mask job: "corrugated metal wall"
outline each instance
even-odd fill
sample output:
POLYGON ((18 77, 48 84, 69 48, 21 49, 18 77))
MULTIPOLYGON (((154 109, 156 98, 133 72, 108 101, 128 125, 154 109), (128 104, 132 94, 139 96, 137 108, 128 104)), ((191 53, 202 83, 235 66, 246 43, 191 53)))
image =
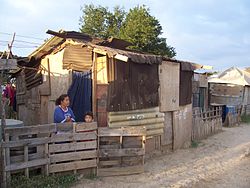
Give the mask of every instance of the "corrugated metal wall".
POLYGON ((157 108, 152 108, 137 110, 128 111, 110 112, 108 114, 108 126, 111 127, 120 127, 135 126, 146 127, 147 131, 147 136, 152 136, 159 135, 163 134, 164 122, 165 121, 164 117, 164 113, 159 112, 159 107, 155 107, 157 108))
POLYGON ((158 92, 159 84, 158 65, 139 64, 131 62, 126 63, 124 62, 118 61, 114 63, 114 71, 110 73, 114 75, 114 80, 110 81, 108 89, 108 112, 119 111, 125 111, 132 110, 149 108, 158 106, 159 101, 159 97, 158 92))

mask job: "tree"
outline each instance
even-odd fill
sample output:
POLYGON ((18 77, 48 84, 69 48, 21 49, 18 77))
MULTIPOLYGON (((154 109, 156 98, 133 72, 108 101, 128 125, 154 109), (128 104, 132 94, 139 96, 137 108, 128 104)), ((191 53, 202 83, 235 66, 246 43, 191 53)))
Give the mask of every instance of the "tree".
POLYGON ((166 40, 167 39, 159 37, 162 33, 162 28, 158 20, 154 17, 150 15, 149 9, 148 9, 144 6, 137 6, 129 11, 128 15, 127 15, 120 32, 120 37, 132 43, 133 44, 132 48, 152 53, 161 55, 165 55, 169 57, 173 57, 177 54, 176 53, 174 48, 167 45, 166 40))
POLYGON ((101 38, 106 39, 110 37, 114 37, 126 40, 133 44, 130 48, 132 49, 170 57, 174 57, 176 53, 174 48, 168 45, 165 38, 159 37, 162 33, 162 28, 158 20, 154 16, 150 15, 149 9, 144 6, 137 6, 131 9, 126 13, 123 8, 118 7, 114 7, 113 12, 109 11, 107 8, 100 6, 95 6, 92 4, 90 5, 86 5, 82 8, 83 14, 80 20, 80 31, 101 38))
POLYGON ((126 14, 123 8, 121 8, 118 6, 114 7, 114 8, 113 12, 110 12, 107 7, 97 6, 96 7, 92 4, 88 5, 86 5, 82 8, 83 14, 81 18, 80 19, 80 31, 87 34, 101 38, 106 39, 110 37, 117 37, 119 36, 119 32, 123 22, 126 14))

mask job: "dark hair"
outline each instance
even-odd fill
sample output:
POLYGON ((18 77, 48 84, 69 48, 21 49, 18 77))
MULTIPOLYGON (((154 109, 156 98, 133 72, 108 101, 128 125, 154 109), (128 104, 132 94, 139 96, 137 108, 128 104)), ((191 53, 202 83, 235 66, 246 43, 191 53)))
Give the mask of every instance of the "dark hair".
POLYGON ((55 102, 56 105, 61 105, 61 102, 67 97, 69 96, 67 94, 63 94, 57 98, 55 102))
POLYGON ((92 117, 93 120, 93 113, 91 112, 86 112, 84 117, 87 116, 87 115, 92 117))

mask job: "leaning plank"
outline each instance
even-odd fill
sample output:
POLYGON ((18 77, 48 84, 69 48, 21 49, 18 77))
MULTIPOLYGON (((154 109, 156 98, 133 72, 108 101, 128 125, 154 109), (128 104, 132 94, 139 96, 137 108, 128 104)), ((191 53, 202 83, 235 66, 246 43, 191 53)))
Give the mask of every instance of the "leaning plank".
POLYGON ((95 150, 91 150, 89 151, 83 151, 67 153, 55 154, 50 155, 50 162, 53 163, 65 161, 74 160, 88 159, 92 158, 96 158, 97 156, 97 151, 95 150))
POLYGON ((41 133, 47 133, 56 132, 56 128, 55 124, 50 124, 46 125, 42 125, 32 126, 19 127, 5 128, 5 133, 7 133, 11 136, 13 136, 18 135, 16 136, 25 135, 29 135, 41 133))
POLYGON ((70 143, 65 143, 55 144, 49 145, 49 152, 51 153, 56 152, 73 151, 78 150, 91 149, 95 149, 97 146, 97 142, 95 141, 88 141, 84 142, 80 142, 70 143))
POLYGON ((76 132, 87 131, 96 130, 97 128, 97 123, 95 122, 91 123, 80 123, 76 124, 76 132))
POLYGON ((96 159, 92 159, 92 160, 81 161, 77 161, 68 163, 54 164, 50 165, 49 168, 49 173, 51 173, 67 171, 82 169, 94 167, 98 166, 97 165, 96 159))
POLYGON ((98 171, 98 175, 101 176, 114 176, 125 175, 136 174, 143 173, 144 171, 144 167, 142 165, 138 165, 138 166, 120 167, 106 168, 99 168, 98 171))
POLYGON ((23 169, 32 167, 41 166, 49 163, 49 159, 36 159, 36 160, 25 162, 11 164, 5 167, 5 171, 11 171, 23 169))
POLYGON ((35 146, 44 144, 49 142, 50 139, 48 138, 31 138, 33 139, 29 139, 21 140, 13 141, 3 142, 2 145, 4 147, 12 148, 13 147, 31 146, 35 146))
POLYGON ((74 141, 79 141, 90 140, 97 139, 97 135, 96 131, 92 131, 94 132, 78 133, 70 133, 56 134, 52 136, 50 142, 57 142, 74 141))
POLYGON ((135 156, 144 155, 145 153, 144 149, 140 148, 127 148, 129 149, 125 148, 127 149, 100 149, 99 152, 99 157, 122 157, 135 156))

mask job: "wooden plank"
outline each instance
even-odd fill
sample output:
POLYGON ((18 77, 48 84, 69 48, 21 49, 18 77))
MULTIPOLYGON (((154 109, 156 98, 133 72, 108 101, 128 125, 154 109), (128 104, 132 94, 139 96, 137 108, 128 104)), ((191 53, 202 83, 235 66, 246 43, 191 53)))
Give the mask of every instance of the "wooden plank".
POLYGON ((120 157, 137 156, 143 155, 145 154, 145 150, 141 148, 125 148, 121 149, 100 149, 99 152, 99 157, 120 157))
POLYGON ((160 110, 161 112, 174 111, 179 109, 179 90, 180 80, 179 76, 180 72, 180 65, 181 64, 167 61, 164 61, 159 67, 159 72, 160 88, 159 92, 160 96, 160 110))
POLYGON ((93 160, 77 161, 72 162, 68 163, 54 164, 53 164, 49 166, 49 171, 50 173, 61 172, 81 169, 90 168, 96 167, 97 165, 96 159, 91 159, 93 160))
POLYGON ((53 154, 49 156, 51 164, 52 163, 61 162, 63 161, 78 160, 94 158, 97 158, 97 152, 96 150, 93 150, 89 151, 83 151, 67 153, 53 154))
POLYGON ((35 138, 22 140, 12 141, 6 142, 8 141, 6 141, 2 143, 2 147, 6 147, 11 148, 15 147, 30 146, 35 146, 44 144, 49 142, 50 138, 46 138, 48 137, 44 138, 35 138))
POLYGON ((72 140, 77 141, 92 140, 97 139, 97 132, 95 131, 91 131, 93 132, 76 133, 70 133, 56 134, 51 137, 50 142, 59 142, 72 141, 74 141, 72 140))
POLYGON ((105 177, 106 176, 112 176, 127 175, 143 173, 144 172, 144 168, 143 165, 139 165, 137 166, 121 167, 105 168, 99 168, 98 171, 98 175, 101 176, 105 177))
MULTIPOLYGON (((24 146, 24 162, 28 162, 28 146, 24 146)), ((29 177, 29 168, 25 168, 25 175, 28 179, 29 177)))
POLYGON ((76 132, 87 131, 96 130, 97 128, 97 123, 95 122, 91 123, 80 123, 76 124, 76 130, 75 128, 76 132))
POLYGON ((121 128, 99 128, 98 131, 98 135, 102 137, 103 136, 112 136, 110 137, 117 136, 141 136, 146 135, 146 129, 142 127, 123 127, 121 128))
POLYGON ((85 142, 69 143, 65 143, 55 144, 49 145, 49 152, 51 153, 56 152, 73 151, 77 150, 92 149, 96 149, 97 145, 97 142, 95 141, 87 141, 85 142))
POLYGON ((116 54, 114 57, 115 59, 120 60, 124 62, 128 62, 128 58, 129 59, 127 56, 119 54, 116 54))
POLYGON ((120 165, 120 160, 108 160, 106 161, 99 161, 99 164, 97 164, 101 167, 106 166, 111 166, 120 165))
POLYGON ((50 124, 46 125, 42 125, 30 126, 19 127, 5 128, 5 133, 7 133, 11 136, 18 135, 16 136, 25 135, 29 135, 41 133, 47 133, 56 132, 56 127, 55 125, 57 124, 50 124))
POLYGON ((36 159, 36 160, 25 162, 11 164, 5 167, 5 171, 12 171, 19 170, 32 167, 40 166, 45 165, 49 163, 49 159, 36 159))
MULTIPOLYGON (((24 158, 24 156, 22 155, 18 155, 20 156, 11 156, 10 158, 10 162, 13 163, 23 162, 24 158)), ((35 153, 33 154, 29 154, 29 156, 28 160, 32 160, 42 158, 44 157, 44 154, 42 153, 35 153)))
POLYGON ((164 133, 164 131, 161 127, 160 129, 156 129, 150 130, 147 131, 147 136, 160 135, 164 133))

